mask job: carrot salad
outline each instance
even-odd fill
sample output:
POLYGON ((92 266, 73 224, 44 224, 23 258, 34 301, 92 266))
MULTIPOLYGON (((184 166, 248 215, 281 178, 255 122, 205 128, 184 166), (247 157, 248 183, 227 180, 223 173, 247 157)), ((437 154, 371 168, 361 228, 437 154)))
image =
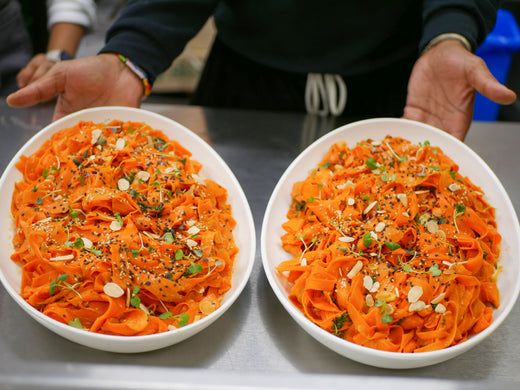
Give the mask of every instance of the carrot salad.
POLYGON ((276 269, 291 284, 290 299, 312 322, 329 332, 354 343, 375 349, 397 352, 420 352, 437 350, 455 345, 480 332, 492 323, 493 310, 499 306, 499 291, 496 284, 501 238, 496 228, 494 209, 485 200, 481 189, 459 173, 457 165, 439 148, 426 141, 417 145, 401 138, 388 136, 380 142, 366 140, 349 149, 344 142, 334 143, 324 158, 305 180, 294 184, 291 205, 283 229, 282 246, 294 257, 280 264, 276 269))
POLYGON ((237 251, 232 232, 235 223, 228 203, 226 189, 211 180, 202 180, 198 174, 202 165, 189 157, 191 153, 176 141, 170 140, 161 132, 143 123, 114 121, 107 123, 79 122, 76 126, 59 131, 34 154, 21 157, 16 166, 23 174, 23 180, 16 183, 12 200, 12 209, 15 225, 13 261, 22 265, 21 296, 34 307, 57 321, 94 332, 115 335, 140 335, 157 333, 178 328, 203 318, 218 308, 224 295, 230 288, 234 262, 237 251))

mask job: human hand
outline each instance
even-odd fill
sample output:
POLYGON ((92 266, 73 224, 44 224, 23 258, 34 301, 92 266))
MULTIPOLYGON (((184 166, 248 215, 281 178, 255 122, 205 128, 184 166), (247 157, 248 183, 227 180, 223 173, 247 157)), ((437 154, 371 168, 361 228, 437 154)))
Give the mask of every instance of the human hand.
POLYGON ((12 107, 25 107, 49 100, 58 95, 53 121, 81 109, 100 106, 118 105, 134 107, 139 107, 143 93, 143 86, 139 78, 120 61, 115 54, 102 54, 75 60, 63 61, 54 65, 44 76, 23 88, 9 95, 5 101, 12 107))
POLYGON ((56 64, 56 62, 50 60, 43 54, 38 54, 33 57, 25 67, 18 73, 16 78, 19 88, 23 88, 32 82, 40 78, 56 64))
POLYGON ((446 40, 435 45, 425 53, 417 60, 409 80, 407 100, 403 117, 409 119, 420 121, 444 130, 463 141, 471 123, 476 91, 498 104, 512 104, 516 99, 516 93, 498 82, 491 73, 482 59, 468 51, 461 42, 454 40, 446 40))

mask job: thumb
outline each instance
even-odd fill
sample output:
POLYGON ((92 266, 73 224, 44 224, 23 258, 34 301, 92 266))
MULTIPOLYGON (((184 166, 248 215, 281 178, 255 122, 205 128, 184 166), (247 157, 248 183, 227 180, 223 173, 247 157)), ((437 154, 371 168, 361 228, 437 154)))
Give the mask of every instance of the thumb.
POLYGON ((50 100, 60 93, 64 92, 64 75, 61 73, 54 73, 51 75, 46 76, 7 96, 6 101, 8 105, 15 108, 31 106, 44 101, 50 100))
POLYGON ((484 61, 480 59, 472 65, 468 74, 471 85, 482 95, 494 102, 500 104, 510 104, 514 103, 517 97, 516 93, 498 81, 490 71, 484 61))

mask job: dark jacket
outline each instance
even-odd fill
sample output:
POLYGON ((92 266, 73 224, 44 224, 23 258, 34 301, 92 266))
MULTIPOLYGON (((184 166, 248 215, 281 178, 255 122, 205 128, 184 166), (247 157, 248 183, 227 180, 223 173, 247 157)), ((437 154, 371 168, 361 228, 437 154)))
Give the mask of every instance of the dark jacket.
POLYGON ((213 15, 220 40, 229 47, 256 62, 276 68, 294 72, 336 73, 344 75, 367 73, 419 52, 435 35, 447 32, 459 33, 465 36, 475 50, 493 28, 500 1, 482 0, 390 0, 332 0, 326 1, 306 0, 130 0, 119 18, 107 33, 107 44, 100 52, 115 52, 125 55, 145 70, 152 82, 181 52, 186 44, 199 30, 211 15, 213 15))

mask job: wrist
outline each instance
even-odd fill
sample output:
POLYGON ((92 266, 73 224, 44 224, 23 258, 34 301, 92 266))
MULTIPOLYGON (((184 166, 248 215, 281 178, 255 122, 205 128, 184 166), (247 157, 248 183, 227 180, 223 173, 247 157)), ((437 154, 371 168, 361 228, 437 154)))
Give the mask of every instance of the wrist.
POLYGON ((421 54, 422 56, 424 54, 432 48, 442 42, 449 40, 454 40, 460 42, 467 50, 471 52, 472 48, 470 43, 468 39, 462 35, 457 33, 443 33, 432 38, 422 51, 421 54))
POLYGON ((55 62, 59 62, 61 61, 73 59, 74 57, 69 54, 65 51, 60 49, 56 49, 54 50, 50 50, 46 52, 45 57, 49 60, 55 62))
POLYGON ((139 78, 142 84, 143 88, 143 99, 150 95, 151 91, 151 85, 148 78, 146 72, 132 61, 125 56, 121 54, 115 53, 117 57, 133 74, 139 78))

